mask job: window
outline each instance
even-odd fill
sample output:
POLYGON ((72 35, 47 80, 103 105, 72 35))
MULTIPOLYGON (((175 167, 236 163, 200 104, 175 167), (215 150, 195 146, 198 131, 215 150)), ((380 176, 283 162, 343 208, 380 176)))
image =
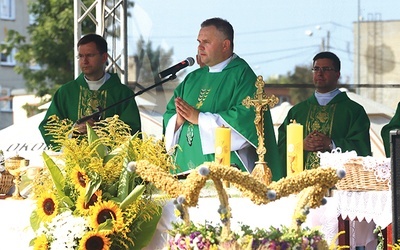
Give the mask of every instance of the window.
POLYGON ((36 24, 37 22, 37 20, 35 19, 37 19, 35 15, 31 14, 29 14, 29 24, 32 25, 36 24))
POLYGON ((12 106, 11 89, 9 88, 2 88, 0 85, 0 111, 7 112, 12 112, 12 106))
POLYGON ((29 68, 32 70, 39 70, 43 68, 33 60, 31 60, 29 68))
POLYGON ((2 19, 6 19, 10 20, 15 19, 15 0, 0 0, 0 18, 2 19))
POLYGON ((0 65, 7 66, 15 66, 16 62, 15 61, 14 55, 15 57, 15 49, 12 49, 10 53, 8 55, 2 51, 0 54, 0 65))

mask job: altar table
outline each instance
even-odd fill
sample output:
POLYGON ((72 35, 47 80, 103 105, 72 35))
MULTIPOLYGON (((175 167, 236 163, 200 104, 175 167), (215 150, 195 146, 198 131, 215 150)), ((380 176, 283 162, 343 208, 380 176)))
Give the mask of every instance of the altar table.
MULTIPOLYGON (((233 230, 238 229, 240 222, 249 226, 267 228, 271 226, 291 225, 293 213, 297 199, 295 196, 290 196, 268 204, 259 206, 254 204, 247 198, 230 198, 229 202, 232 209, 232 218, 231 222, 233 230)), ((24 200, 9 200, 0 199, 0 212, 2 216, 0 227, 0 232, 1 244, 15 250, 29 250, 33 249, 29 245, 30 240, 34 237, 34 233, 30 227, 30 223, 29 219, 32 211, 35 205, 33 200, 28 199, 24 200)), ((321 231, 327 234, 327 239, 333 237, 337 232, 337 219, 336 204, 333 198, 328 198, 328 204, 318 209, 312 209, 310 215, 305 224, 310 227, 321 225, 321 231)), ((206 220, 215 224, 220 223, 219 215, 217 211, 219 207, 219 202, 218 198, 200 198, 198 206, 189 209, 190 219, 196 223, 204 223, 206 220)), ((171 200, 165 204, 162 217, 159 223, 153 240, 145 250, 150 250, 161 249, 168 238, 167 230, 171 228, 171 222, 177 221, 174 212, 174 207, 171 200)))
POLYGON ((30 219, 31 213, 35 205, 34 201, 30 199, 22 200, 2 199, 5 197, 1 197, 0 202, 0 215, 1 213, 0 222, 0 249, 8 249, 19 250, 34 249, 29 247, 29 241, 34 238, 34 233, 30 226, 30 219))
MULTIPOLYGON (((391 199, 390 192, 381 191, 365 192, 357 192, 335 191, 333 197, 327 197, 327 204, 316 209, 312 209, 303 226, 313 227, 318 226, 325 235, 325 239, 330 243, 338 232, 338 217, 354 219, 372 221, 384 228, 391 223, 391 199)), ((254 227, 270 228, 270 226, 279 227, 282 225, 291 226, 294 209, 297 202, 296 196, 289 196, 265 205, 255 205, 247 198, 230 198, 229 203, 232 209, 231 229, 238 229, 241 223, 254 227)), ((23 200, 8 200, 0 199, 0 212, 1 216, 0 229, 0 237, 2 246, 17 250, 31 250, 29 243, 34 236, 29 220, 31 213, 35 206, 34 201, 29 199, 23 200)), ((190 218, 193 222, 202 223, 206 221, 214 223, 220 223, 218 211, 219 205, 219 198, 200 198, 197 206, 189 209, 190 218)), ((171 222, 177 221, 174 212, 174 208, 172 201, 168 201, 164 207, 162 217, 158 225, 156 234, 152 241, 146 250, 150 250, 161 249, 165 242, 168 238, 167 229, 171 228, 171 222)))
MULTIPOLYGON (((291 225, 295 207, 298 199, 294 196, 284 197, 279 200, 271 202, 265 205, 255 205, 249 198, 229 198, 229 203, 232 215, 231 222, 231 229, 236 230, 240 229, 240 223, 256 228, 256 227, 268 229, 270 226, 279 227, 283 225, 287 226, 291 225)), ((330 243, 337 233, 338 220, 337 205, 334 197, 327 197, 328 202, 327 205, 315 209, 311 209, 306 221, 303 226, 311 228, 318 227, 325 236, 325 239, 330 243)), ((220 204, 218 198, 200 198, 197 206, 189 209, 190 220, 196 223, 210 222, 214 225, 221 224, 219 215, 217 211, 220 204)), ((158 227, 158 232, 153 239, 153 242, 145 250, 161 249, 165 242, 169 238, 166 231, 172 221, 177 221, 173 212, 174 208, 172 202, 168 202, 164 208, 163 215, 158 227), (157 239, 159 236, 160 240, 157 239)))
POLYGON ((391 191, 375 191, 359 192, 339 191, 335 191, 334 195, 337 200, 337 208, 340 215, 339 226, 342 230, 346 230, 347 234, 343 237, 341 237, 340 241, 351 245, 349 246, 365 245, 374 240, 374 236, 370 231, 374 229, 375 226, 380 226, 384 231, 384 235, 389 234, 387 238, 391 238, 391 233, 386 231, 386 228, 392 223, 392 196, 391 191), (368 225, 356 226, 359 224, 353 222, 366 222, 370 224, 368 225), (369 232, 366 231, 366 227, 368 227, 369 232), (364 236, 360 238, 359 233, 364 236))

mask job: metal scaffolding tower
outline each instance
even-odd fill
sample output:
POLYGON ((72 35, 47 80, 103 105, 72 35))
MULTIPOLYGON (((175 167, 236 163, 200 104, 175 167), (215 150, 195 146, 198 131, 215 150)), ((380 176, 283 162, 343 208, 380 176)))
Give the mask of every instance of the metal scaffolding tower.
MULTIPOLYGON (((76 45, 82 35, 82 22, 93 22, 96 28, 94 32, 104 37, 108 43, 109 62, 107 66, 106 71, 118 73, 123 84, 127 84, 127 68, 128 64, 127 51, 127 2, 123 0, 95 0, 88 6, 85 5, 82 0, 74 0, 74 44, 76 45)), ((75 62, 75 77, 77 77, 80 73, 79 65, 75 62)), ((77 56, 77 50, 75 50, 75 56, 77 56)))

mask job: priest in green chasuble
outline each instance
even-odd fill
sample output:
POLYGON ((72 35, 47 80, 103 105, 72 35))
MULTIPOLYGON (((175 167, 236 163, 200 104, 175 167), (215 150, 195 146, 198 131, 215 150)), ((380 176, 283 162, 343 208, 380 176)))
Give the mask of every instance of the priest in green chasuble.
MULTIPOLYGON (((49 108, 43 120, 39 125, 39 129, 47 145, 56 151, 60 149, 59 145, 55 144, 51 135, 48 135, 45 127, 50 116, 55 115, 61 120, 68 119, 74 122, 83 117, 88 116, 98 111, 97 107, 106 108, 134 95, 133 91, 127 86, 122 84, 117 74, 105 72, 105 64, 108 58, 107 47, 107 43, 104 38, 96 34, 88 34, 80 39, 78 43, 78 54, 79 63, 82 73, 75 79, 61 86, 56 92, 53 97, 49 108)), ((138 108, 134 98, 128 100, 107 110, 100 115, 102 119, 116 115, 123 121, 130 126, 132 135, 141 129, 141 122, 138 108)), ((91 119, 80 124, 74 124, 78 130, 80 134, 86 134, 86 122, 93 126, 95 120, 91 119)))
POLYGON ((383 142, 385 153, 386 157, 391 157, 390 152, 390 131, 393 130, 400 129, 400 102, 399 102, 394 115, 391 119, 388 124, 384 125, 382 129, 381 130, 381 135, 383 142))
POLYGON ((313 80, 315 87, 315 93, 306 100, 297 104, 290 109, 284 121, 278 129, 278 145, 280 153, 286 168, 286 157, 287 147, 286 126, 293 120, 303 125, 303 129, 304 169, 311 169, 319 167, 319 159, 317 155, 317 151, 330 151, 336 147, 340 147, 342 152, 355 150, 358 156, 366 156, 371 155, 371 149, 369 129, 370 129, 370 121, 363 107, 349 98, 345 92, 341 92, 337 87, 340 74, 340 60, 336 55, 330 52, 321 52, 314 57, 312 70, 313 74, 313 80))
MULTIPOLYGON (((198 62, 202 67, 188 74, 181 84, 176 88, 163 117, 166 149, 174 155, 178 168, 178 173, 186 173, 203 163, 214 161, 215 157, 215 131, 217 127, 223 126, 231 128, 231 164, 235 164, 243 171, 252 171, 258 158, 256 151, 258 139, 254 122, 255 116, 254 109, 249 109, 242 105, 242 101, 248 96, 254 96, 256 89, 256 75, 245 61, 233 52, 233 29, 230 23, 220 18, 213 18, 202 22, 198 37, 198 62)), ((281 166, 270 113, 268 109, 265 113, 265 145, 267 149, 266 158, 267 165, 272 169, 273 180, 279 180, 285 173, 281 166)))

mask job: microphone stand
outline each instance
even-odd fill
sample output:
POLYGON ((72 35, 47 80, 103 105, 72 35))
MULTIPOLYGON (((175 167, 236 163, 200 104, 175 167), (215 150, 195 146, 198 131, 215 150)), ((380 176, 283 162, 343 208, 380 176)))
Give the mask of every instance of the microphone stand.
POLYGON ((107 110, 133 98, 144 93, 145 92, 166 82, 169 81, 176 79, 176 73, 175 73, 170 76, 170 77, 163 80, 153 85, 142 90, 127 98, 121 100, 103 109, 99 107, 99 110, 87 116, 85 116, 81 118, 76 121, 76 124, 80 124, 87 121, 91 119, 99 118, 101 114, 102 113, 107 110))

